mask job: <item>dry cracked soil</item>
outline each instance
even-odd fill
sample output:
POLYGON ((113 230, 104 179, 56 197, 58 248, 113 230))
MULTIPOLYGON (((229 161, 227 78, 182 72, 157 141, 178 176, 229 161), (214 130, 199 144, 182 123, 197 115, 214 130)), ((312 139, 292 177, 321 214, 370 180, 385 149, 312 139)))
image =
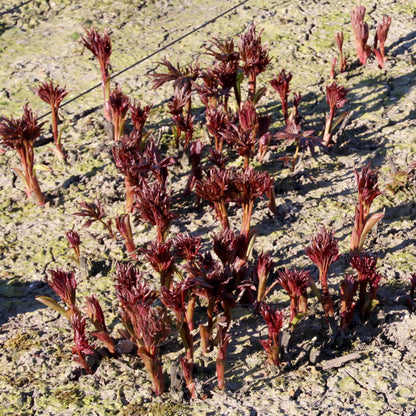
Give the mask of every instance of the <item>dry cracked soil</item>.
MULTIPOLYGON (((393 165, 401 172, 415 160, 416 138, 416 6, 412 0, 365 1, 371 42, 384 13, 393 19, 386 44, 388 60, 384 69, 379 69, 373 55, 365 66, 358 66, 349 14, 356 2, 313 0, 202 1, 196 0, 107 1, 35 0, 21 3, 0 0, 0 116, 19 117, 26 102, 43 116, 49 109, 33 92, 39 82, 50 79, 71 89, 60 115, 64 121, 63 144, 69 156, 66 164, 53 155, 49 118, 35 151, 37 175, 48 200, 43 208, 25 197, 23 185, 12 169, 20 165, 16 154, 11 149, 0 155, 0 415, 8 415, 304 415, 416 415, 416 316, 408 310, 409 278, 416 270, 415 218, 416 212, 414 177, 392 188, 393 165), (377 295, 379 302, 368 319, 361 321, 358 315, 344 332, 342 342, 328 342, 327 327, 319 301, 311 295, 308 313, 295 329, 290 346, 278 368, 269 368, 259 339, 265 339, 268 327, 250 308, 238 306, 233 311, 225 376, 226 388, 222 392, 216 388, 215 351, 202 357, 197 334, 195 376, 200 397, 192 401, 169 380, 164 395, 155 398, 140 358, 133 353, 100 360, 92 375, 81 374, 71 356, 73 337, 69 322, 35 300, 38 295, 55 296, 45 281, 49 269, 75 270, 78 286, 78 303, 83 306, 85 297, 95 292, 103 307, 109 327, 115 337, 122 326, 114 286, 115 261, 128 261, 121 238, 113 242, 97 224, 82 229, 83 218, 70 215, 79 210, 79 202, 101 199, 110 218, 123 212, 124 183, 111 158, 111 142, 103 117, 101 88, 90 89, 100 83, 97 61, 78 42, 86 27, 111 30, 113 87, 117 82, 126 95, 154 105, 146 128, 160 138, 164 151, 173 156, 176 151, 171 145, 171 122, 166 108, 173 92, 170 84, 154 91, 149 74, 161 70, 158 63, 164 58, 184 66, 200 55, 201 68, 212 64, 211 56, 201 55, 212 39, 238 38, 252 21, 260 31, 272 59, 267 71, 259 75, 259 85, 268 89, 258 106, 260 112, 272 115, 272 133, 282 127, 280 100, 268 82, 283 68, 292 73, 291 91, 302 93, 303 126, 319 135, 328 109, 324 97, 332 60, 337 52, 333 34, 343 31, 348 69, 342 75, 336 71, 337 82, 348 89, 346 109, 351 115, 330 154, 319 152, 315 158, 305 151, 294 173, 284 166, 280 158, 294 153, 292 146, 274 145, 258 169, 267 170, 274 180, 277 208, 275 216, 268 210, 266 201, 259 200, 251 224, 257 231, 252 257, 263 251, 271 251, 275 264, 271 282, 281 268, 306 268, 316 280, 319 274, 303 250, 321 223, 334 231, 343 256, 330 270, 330 291, 339 312, 339 283, 346 272, 351 272, 347 258, 357 196, 354 171, 370 161, 379 171, 379 184, 384 193, 374 201, 372 212, 384 212, 384 218, 366 240, 365 249, 378 256, 378 271, 383 275, 377 295), (75 264, 64 233, 72 227, 81 233, 81 266, 75 264)), ((185 157, 170 170, 169 182, 174 194, 173 210, 178 214, 170 229, 170 237, 185 231, 201 237, 204 250, 211 248, 211 235, 218 230, 218 223, 208 203, 194 210, 194 196, 182 197, 190 167, 185 157)), ((183 346, 174 334, 161 348, 163 368, 168 380, 183 346)), ((153 227, 136 221, 133 227, 136 247, 143 248, 156 238, 153 227)), ((287 321, 289 297, 277 286, 267 300, 283 310, 287 321)), ((198 136, 205 140, 202 104, 194 102, 198 136)), ((230 209, 231 228, 238 230, 242 210, 234 205, 230 209)), ((150 276, 149 265, 141 258, 138 266, 150 276)))

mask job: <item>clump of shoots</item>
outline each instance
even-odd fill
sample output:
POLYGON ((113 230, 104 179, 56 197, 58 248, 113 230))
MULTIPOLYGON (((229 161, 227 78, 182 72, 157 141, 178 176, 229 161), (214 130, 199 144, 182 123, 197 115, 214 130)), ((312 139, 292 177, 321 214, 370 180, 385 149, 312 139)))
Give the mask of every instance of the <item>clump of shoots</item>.
POLYGON ((136 189, 135 198, 134 209, 138 215, 137 218, 141 221, 146 221, 156 227, 157 237, 157 242, 162 244, 165 240, 171 224, 176 215, 171 212, 171 197, 166 188, 157 181, 154 182, 150 184, 143 183, 143 186, 136 189))
POLYGON ((95 359, 95 352, 94 347, 90 345, 85 332, 86 326, 86 318, 79 313, 75 313, 71 318, 71 322, 74 332, 74 339, 75 347, 73 347, 72 352, 75 355, 74 360, 83 367, 88 374, 92 374, 93 372, 89 363, 95 359))
POLYGON ((162 242, 151 242, 147 248, 142 250, 152 267, 158 274, 160 278, 160 286, 170 289, 172 283, 173 275, 175 271, 175 260, 171 252, 171 242, 169 241, 164 243, 162 242))
POLYGON ((233 88, 238 108, 240 106, 241 98, 240 89, 238 85, 238 75, 240 55, 235 49, 233 39, 228 39, 221 41, 215 38, 210 41, 218 50, 214 50, 212 46, 207 49, 207 54, 211 55, 217 59, 212 72, 223 90, 224 98, 224 108, 227 113, 228 109, 228 99, 229 91, 233 88))
POLYGON ((248 101, 242 104, 238 112, 238 117, 239 121, 238 125, 229 122, 227 129, 221 132, 222 138, 227 141, 232 148, 236 148, 237 153, 244 158, 244 169, 248 167, 255 154, 255 149, 259 142, 264 136, 268 136, 268 127, 267 118, 263 117, 261 120, 263 125, 260 125, 260 118, 256 115, 256 110, 252 102, 248 101))
MULTIPOLYGON (((173 241, 174 247, 174 252, 178 257, 186 260, 186 264, 188 268, 194 268, 201 245, 201 238, 197 237, 192 237, 186 233, 177 235, 173 241)), ((193 318, 196 302, 196 294, 192 291, 190 292, 186 313, 186 321, 190 331, 194 330, 194 322, 193 318)))
POLYGON ((237 125, 229 123, 228 127, 222 134, 223 139, 225 139, 231 148, 236 148, 238 154, 244 158, 244 168, 248 168, 250 160, 255 154, 255 147, 257 143, 257 133, 258 127, 257 118, 254 106, 250 101, 243 103, 241 108, 238 112, 240 123, 237 125))
POLYGON ((89 318, 93 324, 96 329, 96 332, 93 332, 92 335, 101 341, 112 355, 116 354, 115 346, 105 323, 104 315, 101 307, 97 298, 93 295, 86 298, 86 311, 89 318))
POLYGON ((70 248, 74 250, 75 258, 76 261, 79 265, 80 259, 80 244, 81 242, 79 233, 73 229, 72 229, 65 232, 66 237, 68 241, 70 248))
POLYGON ((182 134, 184 132, 185 140, 182 147, 185 149, 187 149, 192 139, 194 130, 194 126, 193 124, 196 116, 192 116, 190 112, 184 111, 190 99, 191 95, 191 90, 187 90, 184 88, 180 89, 175 89, 174 96, 169 104, 169 112, 171 115, 174 123, 173 130, 176 146, 178 149, 181 142, 182 134))
POLYGON ((359 173, 356 169, 354 172, 358 188, 358 202, 355 209, 355 217, 353 229, 351 236, 350 249, 351 254, 360 254, 363 248, 366 237, 368 233, 383 217, 385 213, 375 213, 370 215, 371 206, 375 198, 382 193, 379 189, 378 184, 378 170, 371 170, 371 160, 365 167, 364 165, 359 173))
POLYGON ((95 222, 100 222, 108 232, 111 238, 114 240, 116 239, 112 229, 112 220, 108 219, 106 222, 104 219, 106 215, 103 204, 96 198, 94 203, 90 202, 83 202, 79 203, 82 209, 78 212, 74 213, 73 215, 84 217, 89 217, 83 225, 83 228, 87 228, 91 226, 95 222))
POLYGON ((215 167, 210 170, 205 178, 196 181, 195 186, 195 193, 204 199, 210 202, 214 205, 215 212, 218 219, 221 223, 223 229, 229 228, 229 221, 226 207, 230 197, 230 192, 232 188, 232 170, 229 169, 221 170, 215 167))
POLYGON ((193 355, 194 351, 192 330, 193 326, 188 320, 187 310, 190 291, 192 284, 191 280, 187 279, 173 285, 170 290, 165 287, 161 287, 161 299, 164 305, 173 311, 175 315, 180 336, 185 348, 185 357, 180 357, 180 361, 187 387, 191 394, 192 399, 196 397, 196 391, 192 373, 193 365, 193 355))
POLYGON ((66 272, 57 268, 57 270, 48 270, 52 278, 46 280, 51 289, 60 297, 66 308, 64 308, 55 300, 47 296, 41 296, 35 297, 38 301, 53 309, 70 320, 74 315, 79 313, 79 309, 76 305, 76 289, 77 285, 74 271, 66 272))
POLYGON ((283 315, 281 311, 273 308, 269 305, 265 303, 261 303, 259 309, 262 316, 267 325, 268 329, 268 336, 267 340, 260 340, 260 342, 267 354, 267 359, 268 363, 272 366, 277 366, 280 362, 279 358, 280 348, 280 333, 283 326, 283 315))
POLYGON ((287 125, 288 115, 289 115, 288 110, 288 95, 290 91, 289 86, 290 82, 292 78, 292 73, 286 73, 286 69, 282 69, 277 77, 270 81, 270 84, 279 95, 281 100, 282 110, 285 122, 287 125))
POLYGON ((169 60, 163 58, 159 64, 165 66, 168 72, 166 73, 155 73, 150 75, 154 78, 153 84, 153 88, 156 89, 168 82, 172 82, 175 89, 176 88, 184 88, 190 91, 192 88, 192 83, 199 77, 200 71, 199 63, 197 62, 192 66, 191 64, 181 68, 177 62, 176 68, 169 60))
MULTIPOLYGON (((191 173, 188 179, 186 187, 183 195, 189 195, 191 191, 194 187, 196 181, 202 179, 202 168, 201 164, 202 152, 205 146, 199 139, 191 144, 190 150, 191 173)), ((195 203, 197 207, 200 201, 199 198, 200 198, 197 194, 197 199, 195 203)))
POLYGON ((49 81, 40 84, 36 90, 37 95, 45 102, 51 106, 52 124, 52 130, 54 142, 58 157, 62 159, 66 159, 66 155, 62 147, 61 143, 61 139, 62 131, 60 133, 58 129, 59 115, 59 108, 62 101, 66 96, 69 92, 65 87, 61 87, 58 85, 54 86, 53 82, 49 81))
POLYGON ((245 261, 237 258, 232 265, 224 264, 220 261, 214 259, 209 252, 199 256, 196 262, 185 266, 190 276, 195 281, 194 293, 206 299, 208 303, 207 310, 207 315, 208 321, 205 325, 201 324, 199 328, 200 332, 202 351, 205 353, 212 349, 218 342, 220 338, 212 336, 215 324, 218 319, 217 315, 219 306, 221 306, 223 313, 223 326, 228 328, 231 322, 231 310, 235 305, 239 296, 244 290, 246 286, 245 282, 247 270, 247 265, 245 261))
POLYGON ((322 295, 320 299, 327 319, 334 316, 333 302, 328 287, 327 276, 329 267, 339 259, 340 255, 339 253, 337 240, 335 239, 333 231, 327 231, 323 225, 318 234, 312 237, 310 244, 305 250, 307 255, 318 268, 319 270, 319 280, 321 284, 322 295))
POLYGON ((221 170, 225 170, 226 166, 230 159, 228 155, 224 155, 220 152, 219 152, 214 149, 210 148, 209 151, 210 153, 207 157, 208 161, 221 170))
POLYGON ((192 361, 193 359, 193 338, 187 319, 186 311, 190 292, 192 286, 192 282, 189 278, 180 282, 176 282, 173 284, 171 289, 169 289, 164 286, 161 287, 161 300, 163 304, 174 312, 178 326, 180 335, 184 344, 186 353, 186 359, 192 361))
POLYGON ((143 361, 152 383, 152 388, 155 395, 161 395, 164 391, 164 377, 162 367, 160 362, 159 349, 160 344, 168 337, 171 329, 171 320, 165 309, 152 307, 145 305, 134 305, 133 309, 136 315, 133 321, 133 338, 138 348, 137 353, 143 361))
POLYGON ((155 73, 150 75, 154 78, 153 84, 153 88, 156 89, 168 82, 172 82, 175 90, 175 96, 180 97, 180 101, 184 101, 183 107, 186 115, 190 116, 192 104, 192 97, 191 93, 193 84, 200 75, 200 69, 198 61, 183 68, 180 68, 178 63, 175 68, 175 66, 165 58, 160 64, 166 67, 168 71, 167 73, 155 73))
POLYGON ((37 114, 30 109, 26 104, 23 109, 24 113, 21 119, 9 118, 3 117, 0 122, 0 135, 1 139, 0 143, 6 146, 16 150, 21 161, 22 166, 22 170, 18 168, 13 168, 25 184, 25 189, 26 195, 29 199, 33 194, 36 198, 39 206, 45 205, 45 197, 40 188, 34 168, 34 143, 40 136, 44 122, 38 123, 37 118, 37 114))
POLYGON ((352 319, 354 313, 355 303, 353 300, 356 292, 358 288, 359 283, 351 274, 347 274, 341 282, 340 284, 341 300, 341 309, 340 313, 341 319, 341 328, 344 329, 348 326, 352 319))
POLYGON ((166 193, 166 183, 168 175, 168 171, 167 167, 174 162, 174 158, 170 157, 162 158, 153 137, 150 137, 143 146, 142 138, 135 129, 129 136, 124 136, 113 146, 112 151, 113 157, 117 168, 124 176, 126 192, 126 203, 125 210, 132 213, 134 209, 135 197, 144 192, 153 185, 149 185, 148 180, 151 173, 158 183, 163 192, 166 193))
POLYGON ((337 32, 335 35, 335 40, 337 45, 339 56, 339 72, 342 73, 346 71, 347 63, 346 59, 343 54, 343 45, 344 37, 343 32, 337 32))
MULTIPOLYGON (((115 287, 118 300, 119 300, 124 311, 129 311, 129 314, 133 314, 133 306, 139 303, 150 306, 158 297, 158 292, 150 288, 148 284, 145 281, 142 273, 131 263, 123 264, 117 262, 115 271, 117 282, 115 287)), ((129 323, 127 314, 122 316, 123 324, 129 332, 129 323)))
POLYGON ((129 104, 130 111, 130 115, 134 130, 136 131, 141 142, 143 138, 143 130, 151 109, 153 105, 152 104, 142 107, 140 101, 135 100, 129 104))
POLYGON ((211 67, 201 71, 200 77, 204 83, 202 85, 198 84, 195 84, 195 89, 199 96, 201 101, 207 109, 210 108, 216 108, 223 105, 223 103, 228 102, 229 90, 221 89, 218 78, 213 69, 211 67))
MULTIPOLYGON (((37 296, 36 300, 56 311, 69 320, 74 330, 74 339, 75 345, 71 352, 75 355, 74 360, 83 367, 88 374, 92 374, 91 363, 95 361, 95 349, 90 345, 85 332, 86 322, 86 318, 81 313, 76 303, 76 291, 77 285, 74 271, 67 272, 58 269, 49 271, 51 277, 46 280, 51 289, 60 297, 65 306, 64 308, 55 300, 47 296, 37 296)), ((101 325, 96 327, 98 331, 104 330, 108 333, 106 337, 102 336, 102 340, 106 339, 107 343, 106 346, 111 353, 115 353, 114 344, 110 337, 106 328, 102 311, 94 296, 92 300, 94 311, 89 314, 94 325, 101 325)), ((87 312, 89 309, 90 300, 87 299, 87 312)), ((101 339, 100 334, 96 337, 101 339)))
POLYGON ((110 58, 112 50, 111 39, 107 31, 101 34, 93 28, 89 30, 85 29, 86 34, 81 38, 80 43, 91 52, 97 59, 99 63, 101 72, 101 82, 104 99, 104 114, 107 121, 111 122, 111 111, 109 99, 110 99, 110 77, 109 73, 110 63, 110 58))
POLYGON ((351 22, 355 38, 355 44, 358 58, 361 65, 365 65, 368 59, 371 54, 371 48, 367 43, 369 35, 369 31, 368 24, 364 22, 364 18, 366 10, 365 6, 356 6, 351 12, 351 22))
POLYGON ((251 249, 250 242, 245 235, 237 233, 228 228, 222 230, 218 233, 212 236, 213 240, 213 251, 221 261, 223 265, 231 265, 238 259, 241 261, 245 261, 250 254, 249 251, 251 249))
POLYGON ((382 275, 376 271, 376 264, 378 259, 376 256, 363 252, 360 254, 356 254, 351 257, 351 266, 356 269, 358 274, 359 290, 359 306, 361 315, 363 318, 367 317, 377 304, 376 295, 378 288, 379 282, 382 277, 382 275), (367 295, 367 287, 369 288, 367 295))
POLYGON ((136 251, 136 247, 134 241, 133 236, 130 219, 130 214, 123 214, 115 217, 115 224, 118 231, 124 239, 126 249, 130 255, 134 260, 138 259, 136 251))
POLYGON ((117 280, 116 289, 116 295, 120 302, 122 310, 122 320, 126 331, 120 331, 121 334, 135 343, 138 349, 137 353, 143 361, 151 381, 153 390, 156 395, 161 395, 164 390, 164 378, 159 355, 159 346, 166 339, 170 332, 171 324, 170 318, 165 308, 155 307, 151 306, 158 296, 158 292, 152 290, 144 280, 142 273, 131 263, 125 265, 118 263, 116 266, 116 276, 117 280))
POLYGON ((264 254, 263 252, 258 256, 256 265, 255 272, 256 279, 258 283, 257 288, 257 306, 260 307, 264 301, 266 297, 277 283, 276 280, 270 287, 266 288, 267 280, 273 268, 274 264, 272 258, 271 253, 264 254))
POLYGON ((286 156, 279 159, 283 160, 285 165, 290 167, 293 172, 298 162, 299 153, 301 149, 309 149, 312 156, 315 156, 315 146, 319 147, 325 151, 327 147, 323 144, 322 139, 313 135, 314 130, 307 130, 303 131, 301 124, 301 120, 302 118, 299 110, 299 106, 303 95, 295 93, 292 104, 292 109, 284 127, 283 131, 277 132, 275 135, 276 139, 285 140, 285 146, 295 142, 296 147, 295 152, 293 157, 286 156))
POLYGON ((134 197, 136 187, 141 185, 144 177, 146 177, 150 168, 148 162, 143 157, 141 147, 141 137, 136 134, 132 134, 129 136, 124 136, 113 146, 112 151, 114 161, 117 168, 124 176, 126 195, 126 202, 125 209, 128 213, 133 211, 134 197))
POLYGON ((168 175, 168 166, 174 163, 175 159, 172 157, 166 157, 162 159, 162 157, 153 137, 147 140, 143 152, 143 161, 140 162, 140 164, 149 166, 149 172, 151 172, 155 178, 163 188, 166 188, 166 183, 168 175))
POLYGON ((326 120, 323 136, 323 144, 328 147, 333 143, 331 143, 333 132, 335 127, 339 125, 343 119, 347 116, 348 112, 344 112, 335 119, 336 110, 341 108, 347 103, 346 95, 348 91, 342 86, 338 86, 335 80, 332 84, 326 87, 326 100, 331 112, 327 115, 326 120))
POLYGON ((201 246, 201 237, 193 237, 186 233, 182 234, 178 234, 173 241, 174 245, 175 254, 179 257, 186 260, 187 263, 192 263, 196 258, 201 246))
POLYGON ((246 169, 241 171, 241 170, 236 171, 234 175, 234 184, 235 192, 232 198, 233 201, 241 205, 243 209, 243 213, 241 225, 241 233, 248 237, 250 233, 251 220, 254 204, 257 199, 265 194, 269 195, 273 195, 272 191, 274 186, 272 180, 267 172, 257 172, 251 166, 246 169))
POLYGON ((261 73, 265 71, 270 62, 270 59, 267 48, 261 43, 261 37, 263 30, 257 35, 255 25, 252 23, 245 34, 243 34, 239 37, 238 46, 240 57, 243 63, 242 69, 243 69, 245 75, 248 76, 248 95, 247 100, 256 104, 264 93, 265 89, 256 90, 257 76, 261 73))
POLYGON ((206 126, 210 134, 214 139, 214 150, 219 154, 221 154, 223 149, 223 133, 228 125, 229 117, 222 107, 209 106, 206 110, 206 126))
POLYGON ((292 270, 285 269, 283 270, 279 270, 277 280, 290 296, 290 324, 294 327, 297 323, 307 312, 307 289, 310 285, 311 278, 309 272, 304 270, 298 270, 295 268, 292 270))
POLYGON ((383 15, 383 19, 381 23, 377 26, 377 28, 374 40, 374 46, 373 50, 376 56, 379 68, 383 69, 388 59, 385 53, 385 42, 387 38, 388 33, 391 22, 391 18, 387 15, 383 15), (379 44, 379 51, 377 47, 378 42, 379 44))
POLYGON ((127 113, 129 109, 130 100, 121 90, 121 86, 117 85, 116 89, 111 92, 109 98, 109 105, 111 113, 111 117, 113 128, 113 137, 116 142, 124 135, 124 131, 127 113))

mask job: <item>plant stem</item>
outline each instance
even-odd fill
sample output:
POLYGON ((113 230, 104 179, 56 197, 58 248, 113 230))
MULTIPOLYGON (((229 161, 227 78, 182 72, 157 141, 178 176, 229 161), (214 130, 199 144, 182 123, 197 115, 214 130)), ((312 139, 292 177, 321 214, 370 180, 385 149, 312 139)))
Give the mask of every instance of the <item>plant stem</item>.
POLYGON ((246 154, 244 157, 244 163, 243 168, 244 170, 248 168, 249 166, 249 164, 250 160, 249 155, 246 154))
POLYGON ((157 348, 154 348, 153 353, 138 352, 138 354, 142 359, 151 380, 152 384, 152 388, 155 395, 159 395, 163 394, 164 390, 164 378, 162 369, 161 365, 157 356, 157 348))
POLYGON ((125 210, 125 211, 129 213, 133 212, 134 196, 134 188, 132 185, 130 178, 126 175, 125 177, 126 201, 125 210))
POLYGON ((37 199, 39 207, 40 206, 44 206, 46 202, 45 197, 40 188, 35 172, 32 171, 29 178, 30 180, 32 190, 35 195, 37 199))
POLYGON ((229 227, 229 221, 227 211, 224 202, 215 202, 214 205, 215 210, 224 230, 228 229, 229 227))
POLYGON ((325 126, 323 137, 323 141, 324 145, 328 146, 330 142, 332 137, 331 130, 332 125, 335 114, 335 109, 333 108, 330 109, 330 114, 327 116, 325 126))
POLYGON ((66 157, 65 153, 62 148, 60 141, 60 137, 58 131, 58 109, 53 107, 51 112, 52 114, 52 130, 54 139, 54 143, 57 151, 58 151, 58 156, 64 160, 66 159, 66 157))
MULTIPOLYGON (((241 100, 240 92, 236 81, 233 88, 234 89, 234 93, 237 105, 237 108, 240 108, 241 100)), ((225 110, 228 114, 228 109, 229 108, 225 107, 225 110)))
POLYGON ((243 208, 243 215, 241 229, 241 233, 245 235, 248 238, 250 231, 250 225, 253 207, 254 206, 254 202, 255 201, 251 200, 242 204, 243 208))
POLYGON ((188 324, 188 327, 190 331, 193 331, 194 327, 194 322, 193 318, 196 302, 196 295, 192 294, 188 302, 188 304, 186 312, 186 320, 188 324))
POLYGON ((106 120, 110 122, 112 121, 111 112, 111 108, 109 100, 110 94, 110 78, 105 68, 103 67, 101 68, 102 78, 102 85, 104 100, 104 113, 106 120))
POLYGON ((249 73, 248 88, 248 101, 253 101, 253 99, 255 95, 256 89, 256 74, 252 72, 249 73))

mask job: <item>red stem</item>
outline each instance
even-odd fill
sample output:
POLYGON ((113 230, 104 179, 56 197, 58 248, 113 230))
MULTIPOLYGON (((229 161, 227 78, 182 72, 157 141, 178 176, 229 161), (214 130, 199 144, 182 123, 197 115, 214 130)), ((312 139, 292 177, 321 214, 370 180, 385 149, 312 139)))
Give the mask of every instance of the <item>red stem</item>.
POLYGON ((134 196, 134 188, 129 177, 125 175, 125 178, 126 199, 125 211, 130 213, 133 212, 134 196))
POLYGON ((335 114, 335 108, 331 107, 329 116, 327 116, 325 126, 323 137, 323 141, 326 146, 328 146, 330 142, 332 136, 331 132, 331 128, 335 114))
POLYGON ((224 202, 215 202, 214 205, 215 210, 224 230, 228 229, 229 227, 229 221, 227 211, 224 202))
POLYGON ((188 305, 186 313, 186 320, 190 331, 193 331, 194 327, 194 322, 193 318, 195 307, 196 301, 196 297, 193 293, 188 301, 188 305))
POLYGON ((30 181, 32 190, 35 195, 37 199, 39 207, 40 206, 44 206, 46 202, 45 197, 41 190, 36 176, 33 170, 30 174, 30 181))
POLYGON ((255 73, 251 72, 249 73, 248 88, 248 101, 253 101, 254 95, 255 97, 256 87, 256 77, 255 73))
POLYGON ((34 159, 33 144, 26 141, 24 143, 24 149, 21 154, 21 160, 25 171, 24 176, 25 174, 27 188, 26 193, 29 197, 34 193, 37 199, 39 207, 45 205, 45 197, 41 190, 37 179, 34 170, 34 165, 33 163, 34 159))
POLYGON ((143 353, 138 352, 138 354, 142 359, 145 365, 147 371, 150 377, 152 384, 152 388, 155 395, 159 395, 163 394, 164 390, 164 378, 162 368, 157 355, 157 348, 151 348, 154 349, 153 353, 149 352, 143 353))
POLYGON ((254 202, 255 201, 251 200, 242 204, 243 208, 243 215, 241 229, 241 233, 248 237, 250 232, 250 225, 253 207, 254 206, 254 202))
POLYGON ((250 159, 248 154, 247 153, 244 157, 244 163, 243 168, 244 170, 248 168, 249 166, 250 159))
POLYGON ((110 94, 110 78, 108 74, 108 72, 105 66, 101 65, 102 82, 102 86, 104 99, 104 113, 106 120, 110 122, 112 121, 111 112, 111 108, 109 100, 110 94))
POLYGON ((224 378, 225 370, 225 359, 217 358, 216 363, 216 368, 218 384, 218 388, 222 391, 225 387, 225 376, 224 378))

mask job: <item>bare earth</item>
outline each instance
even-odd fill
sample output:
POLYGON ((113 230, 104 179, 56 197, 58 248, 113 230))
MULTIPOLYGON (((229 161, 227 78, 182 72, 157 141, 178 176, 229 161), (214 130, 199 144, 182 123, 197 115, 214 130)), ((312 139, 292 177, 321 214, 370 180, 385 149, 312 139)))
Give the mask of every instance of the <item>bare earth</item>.
MULTIPOLYGON (((411 186, 394 194, 386 190, 392 172, 386 157, 390 157, 400 171, 416 159, 416 68, 416 7, 411 0, 368 2, 366 19, 370 28, 370 42, 384 13, 393 18, 386 45, 388 62, 382 71, 373 57, 366 66, 357 66, 350 16, 351 5, 338 1, 207 1, 196 0, 108 1, 35 0, 12 11, 10 1, 0 0, 0 115, 20 117, 23 105, 28 102, 43 115, 49 108, 32 92, 38 83, 49 78, 72 89, 67 99, 78 97, 61 110, 68 126, 63 135, 63 144, 69 155, 67 165, 57 160, 47 139, 36 147, 37 176, 49 202, 42 208, 25 198, 23 184, 11 168, 20 164, 15 152, 0 153, 0 415, 280 415, 416 415, 416 316, 408 312, 409 275, 416 272, 415 189, 411 186), (82 229, 83 219, 70 215, 79 210, 78 203, 100 197, 110 217, 123 212, 124 182, 114 165, 110 150, 112 144, 105 129, 100 88, 78 98, 80 94, 100 82, 97 62, 78 43, 84 27, 111 28, 113 49, 111 62, 113 75, 135 64, 114 79, 128 96, 154 106, 147 129, 163 137, 167 153, 174 154, 175 150, 168 146, 171 124, 166 105, 172 94, 171 85, 152 91, 150 74, 164 57, 185 66, 203 52, 212 38, 238 37, 252 21, 261 29, 273 60, 268 71, 259 76, 259 84, 269 87, 258 108, 273 117, 272 132, 282 126, 280 101, 268 82, 284 68, 293 74, 291 92, 302 92, 303 127, 321 132, 327 106, 324 97, 332 59, 337 53, 333 34, 344 31, 344 50, 350 67, 346 73, 337 75, 337 82, 349 89, 346 109, 353 114, 332 154, 318 154, 315 160, 306 152, 295 175, 278 158, 293 153, 294 148, 273 147, 262 167, 274 178, 278 212, 274 217, 263 200, 256 207, 251 225, 258 230, 253 255, 270 250, 276 263, 273 277, 279 268, 308 268, 317 279, 317 271, 303 251, 320 223, 333 229, 344 255, 330 270, 330 290, 339 309, 339 281, 350 270, 346 259, 357 197, 353 170, 372 160, 372 166, 380 169, 379 182, 384 194, 375 200, 373 212, 385 210, 384 219, 367 239, 366 250, 379 256, 378 269, 383 276, 378 293, 379 304, 365 323, 356 318, 346 332, 341 346, 325 344, 326 324, 319 301, 311 297, 309 314, 296 329, 292 350, 277 370, 269 368, 259 339, 266 337, 267 329, 261 318, 242 306, 235 309, 228 352, 225 391, 216 390, 215 352, 203 358, 197 340, 196 377, 201 398, 191 401, 174 389, 157 398, 152 395, 148 378, 139 357, 126 354, 114 359, 103 358, 94 374, 76 377, 77 364, 71 358, 73 339, 69 323, 35 300, 36 295, 54 296, 45 281, 47 269, 76 269, 79 303, 83 306, 85 297, 95 292, 103 307, 108 325, 115 337, 121 325, 113 286, 115 261, 128 261, 121 238, 114 243, 98 225, 82 229), (73 227, 81 233, 81 268, 73 260, 64 232, 73 227)), ((202 236, 204 248, 211 248, 211 236, 219 227, 213 211, 205 202, 200 210, 193 210, 193 197, 181 198, 190 167, 185 163, 172 169, 169 181, 175 196, 173 210, 179 214, 170 231, 170 237, 183 231, 202 236)), ((162 347, 163 366, 167 376, 183 346, 175 337, 162 347)), ((142 248, 156 237, 153 227, 139 223, 133 225, 136 245, 142 248)), ((267 300, 288 312, 289 297, 278 287, 267 300)), ((242 210, 234 206, 231 211, 231 227, 238 230, 242 210)), ((202 105, 195 103, 195 113, 202 126, 202 105)), ((201 67, 210 65, 210 56, 200 57, 201 67)), ((48 122, 42 140, 51 138, 48 122)), ((150 267, 141 259, 140 267, 146 271, 150 267)))

